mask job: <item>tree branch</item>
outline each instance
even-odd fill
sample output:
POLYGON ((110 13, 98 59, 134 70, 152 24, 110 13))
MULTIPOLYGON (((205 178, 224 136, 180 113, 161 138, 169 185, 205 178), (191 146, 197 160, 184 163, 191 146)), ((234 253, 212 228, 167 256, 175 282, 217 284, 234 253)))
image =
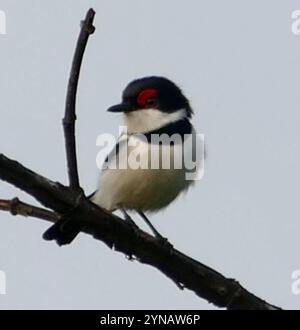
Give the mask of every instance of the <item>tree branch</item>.
POLYGON ((93 9, 89 9, 84 20, 81 23, 81 30, 78 39, 72 63, 67 92, 65 110, 65 115, 63 119, 63 123, 67 161, 69 181, 70 186, 74 189, 80 189, 77 161, 76 150, 75 132, 76 110, 76 99, 78 83, 83 56, 89 36, 95 31, 93 24, 95 13, 93 9))
MULTIPOLYGON (((57 182, 53 182, 26 168, 20 164, 0 154, 0 179, 12 184, 33 196, 46 207, 51 209, 58 213, 70 212, 72 218, 82 223, 83 227, 82 232, 92 235, 96 239, 100 240, 110 247, 130 257, 134 256, 138 261, 155 267, 175 282, 182 284, 184 288, 192 290, 199 296, 220 307, 224 307, 228 309, 251 309, 270 310, 279 308, 269 304, 251 293, 234 280, 226 278, 219 273, 173 248, 167 246, 142 230, 135 231, 127 222, 91 203, 88 199, 71 189, 57 182)), ((54 218, 44 220, 55 222, 54 218)))
POLYGON ((0 210, 4 211, 8 211, 13 215, 21 215, 25 217, 33 217, 56 223, 55 222, 61 219, 61 216, 58 214, 49 210, 31 205, 23 202, 21 201, 16 197, 11 200, 0 200, 0 210))
POLYGON ((15 215, 29 216, 53 222, 60 220, 65 213, 73 220, 81 224, 81 231, 92 236, 96 239, 101 241, 111 248, 124 254, 131 259, 135 257, 139 262, 153 266, 176 283, 180 283, 182 287, 194 291, 197 295, 218 306, 230 309, 250 309, 271 310, 279 308, 268 303, 246 290, 235 280, 226 278, 221 274, 184 254, 172 247, 163 243, 147 233, 139 229, 134 230, 126 221, 106 211, 89 201, 83 194, 80 187, 77 166, 75 135, 75 106, 80 67, 89 35, 95 30, 92 24, 95 13, 91 8, 87 14, 82 26, 78 40, 72 66, 67 96, 65 115, 63 122, 64 128, 69 178, 69 187, 58 182, 54 182, 36 173, 17 162, 8 158, 0 153, 0 179, 9 183, 26 192, 51 211, 24 203, 16 199, 10 200, 0 200, 0 210, 8 211, 15 215))

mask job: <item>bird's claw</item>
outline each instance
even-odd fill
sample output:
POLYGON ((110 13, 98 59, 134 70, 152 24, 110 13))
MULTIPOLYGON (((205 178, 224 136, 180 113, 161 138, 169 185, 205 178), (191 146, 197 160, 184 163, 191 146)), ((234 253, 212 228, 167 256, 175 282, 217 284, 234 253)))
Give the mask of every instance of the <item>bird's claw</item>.
POLYGON ((160 244, 164 246, 167 250, 168 249, 169 254, 172 255, 174 247, 173 246, 169 241, 169 240, 161 235, 156 235, 156 237, 160 244))

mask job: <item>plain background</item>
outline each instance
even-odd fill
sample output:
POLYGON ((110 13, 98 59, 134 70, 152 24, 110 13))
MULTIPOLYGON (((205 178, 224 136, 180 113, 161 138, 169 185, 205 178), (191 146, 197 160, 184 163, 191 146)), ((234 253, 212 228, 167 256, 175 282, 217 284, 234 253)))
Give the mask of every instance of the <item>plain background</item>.
MULTIPOLYGON (((166 210, 152 217, 153 223, 177 248, 228 276, 239 280, 246 288, 272 303, 297 310, 300 306, 300 297, 291 293, 291 273, 300 267, 299 217, 300 177, 300 111, 300 36, 291 33, 291 12, 300 8, 299 1, 232 1, 119 0, 87 1, 56 0, 34 1, 1 0, 0 7, 7 16, 7 35, 0 35, 0 151, 45 176, 65 183, 67 178, 61 121, 68 76, 80 20, 91 5, 96 11, 96 33, 90 39, 84 60, 79 88, 77 138, 81 182, 88 193, 96 187, 98 172, 95 162, 97 152, 96 137, 103 132, 117 134, 122 117, 104 111, 107 107, 119 101, 122 89, 133 78, 155 74, 169 77, 181 86, 195 109, 194 123, 198 131, 205 134, 208 153, 204 179, 166 210)), ((72 245, 60 248, 54 244, 42 240, 42 234, 49 225, 42 221, 11 216, 2 212, 0 219, 0 268, 7 274, 7 295, 0 295, 0 309, 38 309, 215 309, 188 290, 180 292, 173 283, 153 268, 126 260, 124 256, 109 250, 104 245, 88 236, 80 235, 72 245)), ((0 198, 19 197, 31 203, 31 197, 0 181, 0 198)))

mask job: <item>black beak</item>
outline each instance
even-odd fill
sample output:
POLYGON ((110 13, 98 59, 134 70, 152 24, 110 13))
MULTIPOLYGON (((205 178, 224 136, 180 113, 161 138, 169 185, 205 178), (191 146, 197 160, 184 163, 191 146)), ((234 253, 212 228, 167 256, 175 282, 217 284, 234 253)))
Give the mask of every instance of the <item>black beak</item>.
POLYGON ((134 106, 133 106, 129 104, 122 103, 120 104, 119 104, 112 106, 107 109, 108 112, 127 112, 132 111, 134 110, 134 106))

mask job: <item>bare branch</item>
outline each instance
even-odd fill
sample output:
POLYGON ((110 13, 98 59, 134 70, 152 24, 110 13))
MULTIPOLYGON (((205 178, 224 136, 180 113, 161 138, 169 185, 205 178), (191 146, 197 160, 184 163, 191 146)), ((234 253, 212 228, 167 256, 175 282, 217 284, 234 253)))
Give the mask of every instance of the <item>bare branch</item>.
POLYGON ((224 307, 228 309, 251 309, 270 310, 279 308, 269 304, 251 293, 234 280, 226 278, 219 273, 175 249, 165 245, 150 235, 140 230, 136 231, 125 221, 114 215, 101 209, 87 199, 76 193, 70 188, 49 180, 26 168, 20 164, 0 154, 0 179, 12 184, 33 196, 46 207, 50 208, 59 213, 71 212, 72 220, 83 223, 82 231, 90 235, 129 257, 135 256, 138 261, 155 267, 176 283, 181 283, 183 287, 192 290, 199 296, 220 307, 224 307))
POLYGON ((81 23, 81 30, 78 38, 71 69, 67 92, 65 110, 65 115, 63 119, 63 124, 65 139, 65 146, 67 159, 69 182, 70 186, 74 189, 80 189, 76 151, 75 131, 76 111, 76 99, 78 83, 83 56, 89 36, 95 31, 93 24, 95 13, 93 9, 89 9, 84 20, 81 23))
POLYGON ((32 217, 41 219, 52 222, 56 222, 56 221, 60 220, 61 216, 58 214, 52 211, 25 203, 21 201, 16 197, 11 200, 0 200, 0 210, 4 211, 8 211, 13 215, 21 215, 25 217, 32 217))

